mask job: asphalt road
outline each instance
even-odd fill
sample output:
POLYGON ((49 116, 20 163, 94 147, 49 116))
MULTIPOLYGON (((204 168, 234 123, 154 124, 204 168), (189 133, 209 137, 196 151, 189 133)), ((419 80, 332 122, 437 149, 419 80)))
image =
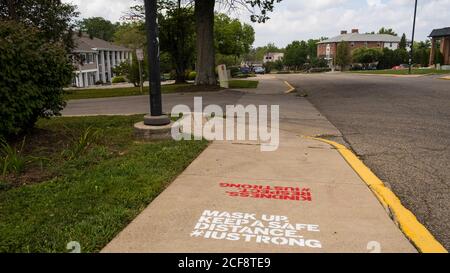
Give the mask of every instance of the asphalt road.
POLYGON ((395 78, 383 76, 375 76, 344 74, 322 74, 318 75, 293 75, 279 76, 287 80, 301 91, 308 93, 308 99, 340 130, 351 147, 363 160, 399 197, 405 206, 411 210, 418 218, 446 248, 450 250, 450 81, 440 80, 433 76, 414 78, 395 78))

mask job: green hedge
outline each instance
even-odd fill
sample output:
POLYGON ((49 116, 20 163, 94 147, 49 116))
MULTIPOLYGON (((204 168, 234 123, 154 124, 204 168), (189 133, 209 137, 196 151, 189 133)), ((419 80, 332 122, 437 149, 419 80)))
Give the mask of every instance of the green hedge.
POLYGON ((117 76, 113 78, 112 81, 113 84, 118 83, 125 83, 126 81, 125 77, 121 76, 117 76))
POLYGON ((189 73, 188 76, 188 80, 191 81, 196 79, 197 73, 194 71, 193 71, 189 73))
POLYGON ((31 27, 25 27, 16 22, 0 21, 0 122, 0 137, 5 137, 17 134, 26 129, 32 127, 39 117, 46 117, 59 114, 65 104, 63 98, 63 87, 69 85, 72 79, 73 68, 63 45, 58 43, 49 43, 41 37, 39 32, 31 27))

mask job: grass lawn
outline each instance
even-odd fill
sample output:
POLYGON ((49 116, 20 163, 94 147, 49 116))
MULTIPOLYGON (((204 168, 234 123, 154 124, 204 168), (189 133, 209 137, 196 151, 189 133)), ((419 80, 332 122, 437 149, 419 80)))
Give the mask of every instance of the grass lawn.
MULTIPOLYGON (((132 87, 125 88, 108 88, 100 89, 96 88, 65 91, 65 99, 68 100, 87 99, 96 98, 104 98, 113 97, 132 96, 147 95, 149 91, 149 87, 144 87, 144 93, 140 93, 140 88, 132 87)), ((202 92, 219 91, 223 89, 218 86, 213 87, 209 86, 198 86, 191 84, 174 84, 170 85, 164 85, 160 88, 163 94, 178 93, 198 92, 202 92)), ((230 88, 240 89, 247 88, 257 88, 259 81, 239 80, 230 80, 230 88)))
POLYGON ((35 160, 27 165, 23 172, 19 174, 0 175, 0 252, 67 252, 66 245, 73 240, 81 243, 81 252, 98 252, 128 224, 184 170, 209 144, 205 141, 165 141, 146 143, 137 143, 132 138, 132 124, 143 119, 141 115, 128 117, 92 117, 58 118, 39 121, 34 131, 27 135, 23 151, 24 156, 33 155, 35 160))
MULTIPOLYGON (((144 93, 141 93, 139 87, 128 87, 126 88, 108 88, 100 89, 96 88, 65 91, 65 96, 66 100, 86 99, 95 98, 104 98, 113 97, 132 96, 147 95, 149 91, 149 87, 144 87, 144 93)), ((196 86, 192 84, 172 84, 170 85, 165 85, 161 86, 161 92, 164 94, 174 93, 191 92, 195 92, 216 91, 221 90, 218 86, 215 88, 200 86, 196 86)))
POLYGON ((229 88, 234 89, 242 89, 253 88, 257 88, 259 81, 249 80, 230 80, 229 83, 229 88))
MULTIPOLYGON (((379 74, 384 75, 382 74, 399 75, 408 75, 409 73, 408 69, 396 70, 389 69, 385 70, 377 70, 357 71, 350 71, 350 73, 367 74, 379 74)), ((412 72, 413 75, 418 75, 437 74, 450 74, 450 71, 443 70, 429 69, 413 69, 412 72)))

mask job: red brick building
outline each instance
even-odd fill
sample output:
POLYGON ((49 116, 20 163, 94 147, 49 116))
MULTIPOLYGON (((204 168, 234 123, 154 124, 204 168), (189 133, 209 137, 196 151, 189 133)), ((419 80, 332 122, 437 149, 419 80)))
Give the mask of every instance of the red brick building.
POLYGON ((400 37, 386 34, 360 34, 358 29, 353 29, 351 33, 347 33, 347 31, 341 31, 341 35, 332 38, 318 43, 317 55, 319 58, 332 59, 334 60, 336 55, 337 47, 340 43, 344 42, 348 42, 350 47, 352 51, 358 48, 364 47, 371 48, 388 48, 393 50, 398 49, 401 38, 400 37))
POLYGON ((433 30, 429 37, 432 39, 432 47, 430 57, 430 65, 434 65, 436 52, 437 48, 437 43, 438 41, 440 46, 439 49, 442 54, 443 58, 443 63, 440 65, 450 65, 450 27, 446 27, 448 28, 437 29, 433 30))

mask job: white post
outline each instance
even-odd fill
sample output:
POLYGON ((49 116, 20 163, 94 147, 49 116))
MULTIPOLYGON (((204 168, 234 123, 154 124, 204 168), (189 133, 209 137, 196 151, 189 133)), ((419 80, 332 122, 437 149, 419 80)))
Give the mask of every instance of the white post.
POLYGON ((112 51, 112 67, 114 68, 116 65, 116 51, 112 51))
POLYGON ((106 53, 107 63, 107 67, 108 77, 107 82, 111 80, 111 75, 112 77, 111 70, 111 56, 110 51, 105 51, 106 53))
POLYGON ((88 79, 88 75, 87 74, 89 73, 85 73, 83 74, 84 76, 84 87, 88 87, 89 85, 88 79))
POLYGON ((96 64, 97 68, 96 75, 96 81, 99 81, 100 77, 99 70, 99 52, 97 52, 96 57, 96 64))
POLYGON ((79 74, 76 74, 75 77, 75 83, 76 87, 77 87, 81 86, 79 84, 79 74))
POLYGON ((105 73, 106 69, 105 60, 104 51, 99 51, 99 52, 101 55, 102 71, 102 82, 105 83, 106 81, 106 77, 105 73))

